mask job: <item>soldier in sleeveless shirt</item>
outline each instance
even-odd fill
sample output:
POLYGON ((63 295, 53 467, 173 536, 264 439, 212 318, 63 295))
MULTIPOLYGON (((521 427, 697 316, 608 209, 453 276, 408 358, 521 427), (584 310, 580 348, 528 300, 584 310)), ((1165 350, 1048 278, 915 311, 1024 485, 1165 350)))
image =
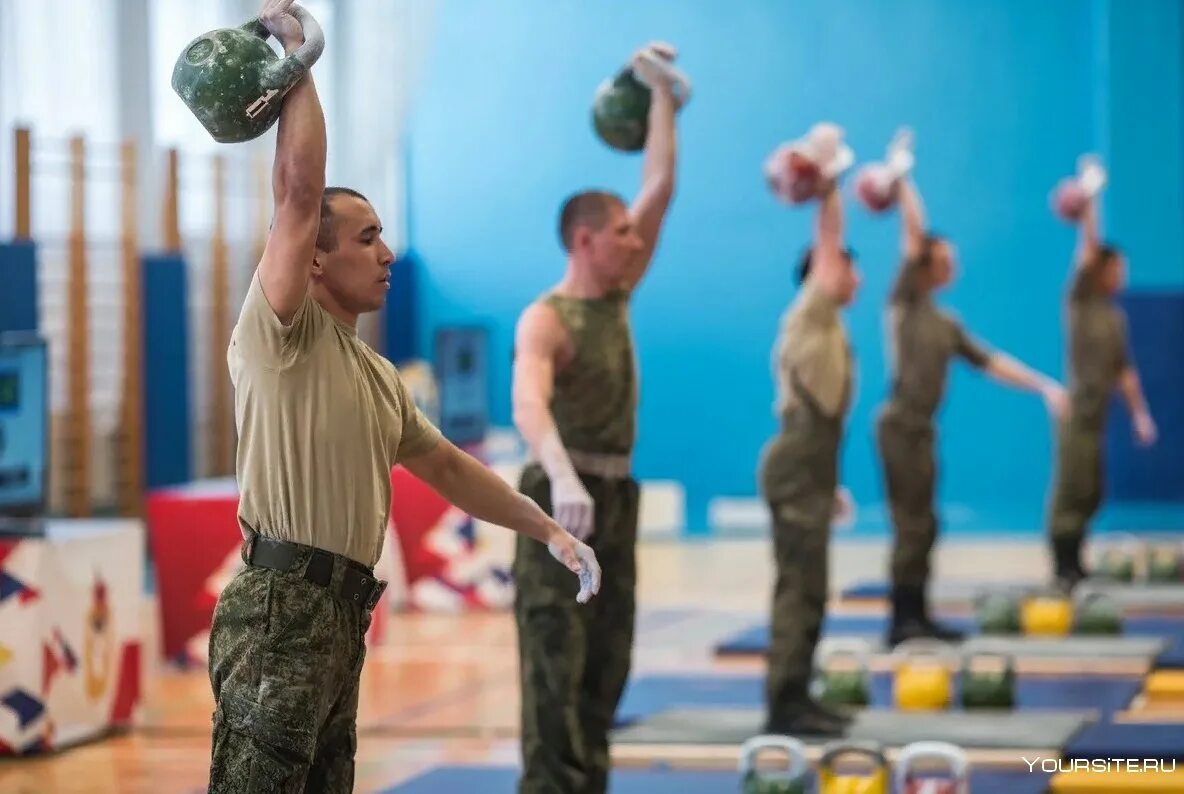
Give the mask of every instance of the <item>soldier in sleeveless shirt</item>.
POLYGON ((1097 197, 1105 183, 1105 174, 1100 164, 1090 158, 1080 178, 1089 200, 1079 221, 1079 239, 1075 269, 1066 300, 1070 397, 1068 414, 1059 427, 1056 452, 1056 467, 1048 522, 1056 580, 1069 589, 1087 575, 1081 560, 1081 550, 1088 524, 1102 503, 1104 476, 1103 443, 1110 398, 1117 388, 1128 406, 1137 440, 1144 446, 1154 443, 1158 433, 1144 397, 1135 363, 1129 355, 1126 316, 1114 299, 1125 282, 1126 260, 1120 249, 1100 242, 1097 197))
POLYGON ((638 380, 629 314, 631 296, 652 258, 675 186, 677 100, 668 79, 635 58, 634 67, 653 88, 641 191, 630 207, 614 194, 590 190, 570 197, 562 208, 559 232, 568 257, 566 272, 559 284, 524 309, 516 330, 513 387, 514 421, 532 451, 533 460, 523 471, 518 487, 574 535, 589 544, 609 574, 593 603, 573 605, 571 583, 551 570, 554 564, 527 543, 518 543, 513 568, 516 585, 515 613, 520 655, 522 775, 520 793, 599 794, 607 790, 609 759, 608 735, 631 666, 635 605, 635 562, 639 493, 631 468, 638 398, 638 380))
MULTIPOLYGON (((759 486, 772 516, 776 579, 771 611, 772 626, 766 686, 767 732, 792 735, 841 735, 849 719, 809 697, 809 685, 827 599, 830 528, 839 504, 839 452, 852 392, 854 365, 840 311, 853 301, 860 280, 850 251, 844 247, 842 200, 837 184, 841 172, 829 163, 816 163, 824 176, 814 243, 805 254, 799 268, 800 290, 784 317, 774 353, 780 431, 763 449, 759 466, 759 486)), ((842 136, 833 127, 828 137, 842 136)))
POLYGON ((890 646, 917 636, 956 641, 960 634, 933 621, 926 602, 926 590, 930 577, 930 558, 939 528, 934 504, 937 476, 935 414, 943 400, 950 361, 956 357, 1003 383, 1040 394, 1055 417, 1064 413, 1066 402, 1064 389, 1052 379, 1033 371, 1003 353, 989 350, 970 336, 955 318, 935 305, 933 295, 952 282, 957 258, 952 244, 927 228, 921 198, 905 171, 898 186, 902 225, 902 264, 889 299, 887 318, 891 383, 889 399, 881 406, 876 425, 877 448, 882 461, 894 533, 891 563, 892 617, 887 639, 890 646))

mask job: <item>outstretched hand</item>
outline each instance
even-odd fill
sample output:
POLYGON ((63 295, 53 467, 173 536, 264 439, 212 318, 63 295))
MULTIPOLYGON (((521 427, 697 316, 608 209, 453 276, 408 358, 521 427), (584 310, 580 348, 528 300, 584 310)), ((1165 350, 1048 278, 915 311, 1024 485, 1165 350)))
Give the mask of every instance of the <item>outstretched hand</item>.
POLYGON ((1158 435, 1157 427, 1150 413, 1144 411, 1135 415, 1134 420, 1134 431, 1136 439, 1141 446, 1148 447, 1152 445, 1156 442, 1158 435))
POLYGON ((592 549, 565 531, 557 531, 548 545, 548 549, 552 556, 570 570, 578 575, 580 586, 576 601, 584 605, 600 590, 601 576, 601 568, 592 549))

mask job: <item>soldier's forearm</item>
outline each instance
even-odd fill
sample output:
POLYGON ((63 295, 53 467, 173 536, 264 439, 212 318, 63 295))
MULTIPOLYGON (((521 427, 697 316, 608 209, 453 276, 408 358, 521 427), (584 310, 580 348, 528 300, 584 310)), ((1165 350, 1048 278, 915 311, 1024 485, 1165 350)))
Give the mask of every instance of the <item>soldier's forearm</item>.
POLYGON ((324 189, 327 152, 326 128, 322 107, 310 72, 294 86, 284 99, 279 121, 273 175, 273 192, 277 203, 298 199, 319 202, 324 189))
POLYGON ((1120 392, 1124 399, 1132 416, 1147 415, 1148 409, 1138 373, 1136 369, 1128 366, 1122 373, 1118 383, 1120 392))
POLYGON ((514 418, 516 426, 538 461, 552 481, 577 477, 576 473, 561 439, 552 415, 545 405, 525 404, 515 407, 514 418))
POLYGON ((535 502, 515 490, 493 471, 463 451, 452 447, 447 460, 425 477, 420 476, 449 502, 472 517, 519 532, 545 544, 553 539, 555 532, 562 531, 535 502))
POLYGON ((1045 394, 1058 385, 1050 378, 1027 367, 1005 354, 995 353, 991 357, 987 367, 987 372, 993 377, 1003 383, 1040 394, 1045 394))

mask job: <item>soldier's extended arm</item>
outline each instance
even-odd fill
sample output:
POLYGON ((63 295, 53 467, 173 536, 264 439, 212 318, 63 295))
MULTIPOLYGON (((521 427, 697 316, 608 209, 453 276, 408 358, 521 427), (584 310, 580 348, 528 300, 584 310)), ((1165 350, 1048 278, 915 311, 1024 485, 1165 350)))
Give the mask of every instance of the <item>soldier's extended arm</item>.
POLYGON ((475 518, 517 531, 547 545, 553 557, 579 576, 580 589, 576 599, 584 604, 600 589, 601 569, 592 550, 569 534, 536 505, 534 501, 510 487, 504 480, 481 463, 445 439, 441 439, 428 452, 404 459, 403 464, 408 471, 429 485, 449 502, 475 518))
POLYGON ((526 309, 519 321, 516 332, 512 387, 513 422, 548 475, 551 485, 552 511, 558 523, 582 541, 590 536, 594 523, 594 507, 592 498, 576 473, 561 439, 550 408, 557 362, 562 350, 566 332, 553 309, 537 302, 526 309))
POLYGON ((1128 365, 1123 370, 1119 379, 1118 386, 1130 413, 1136 437, 1141 445, 1148 446, 1154 444, 1157 439, 1157 428, 1148 408, 1142 388, 1137 369, 1132 365, 1128 365))
MULTIPOLYGON (((259 267, 259 280, 269 304, 281 322, 287 324, 306 297, 319 226, 321 198, 325 188, 326 142, 325 119, 312 77, 309 72, 286 94, 279 118, 272 184, 275 207, 274 220, 259 267)), ((305 42, 300 22, 288 11, 294 0, 265 0, 259 19, 281 42, 286 52, 292 53, 305 42)))
POLYGON ((1059 419, 1066 417, 1069 405, 1065 389, 1053 379, 1026 366, 1022 363, 1004 353, 995 352, 990 355, 985 370, 991 376, 1002 383, 1038 394, 1043 398, 1051 414, 1059 419))
MULTIPOLYGON (((634 69, 639 71, 650 86, 652 99, 648 119, 648 132, 644 153, 642 182, 639 192, 630 208, 633 223, 644 243, 643 249, 631 265, 630 286, 635 286, 645 274, 654 255, 661 230, 675 188, 677 159, 677 141, 676 116, 679 109, 670 74, 647 64, 640 54, 634 58, 634 69)), ((676 55, 673 49, 665 45, 653 44, 648 48, 666 60, 673 60, 676 55)))

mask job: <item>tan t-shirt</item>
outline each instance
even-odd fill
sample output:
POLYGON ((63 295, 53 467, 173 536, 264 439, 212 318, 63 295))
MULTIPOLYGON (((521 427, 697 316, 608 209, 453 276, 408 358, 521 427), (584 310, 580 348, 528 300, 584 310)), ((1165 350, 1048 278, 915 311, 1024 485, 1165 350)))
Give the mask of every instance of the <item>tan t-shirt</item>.
POLYGON ((795 394, 790 382, 791 376, 795 377, 827 416, 834 418, 841 415, 849 403, 851 374, 847 336, 840 318, 839 305, 822 290, 812 278, 807 278, 794 302, 784 316, 776 351, 778 394, 777 410, 780 414, 793 405, 795 394))
POLYGON ((381 553, 391 502, 390 470, 396 462, 431 449, 441 434, 420 412, 394 366, 357 338, 356 330, 336 319, 309 295, 286 328, 266 300, 257 273, 252 280, 227 352, 228 367, 235 390, 235 410, 238 432, 237 473, 240 496, 238 519, 245 536, 250 529, 269 537, 317 547, 373 567, 381 553))

